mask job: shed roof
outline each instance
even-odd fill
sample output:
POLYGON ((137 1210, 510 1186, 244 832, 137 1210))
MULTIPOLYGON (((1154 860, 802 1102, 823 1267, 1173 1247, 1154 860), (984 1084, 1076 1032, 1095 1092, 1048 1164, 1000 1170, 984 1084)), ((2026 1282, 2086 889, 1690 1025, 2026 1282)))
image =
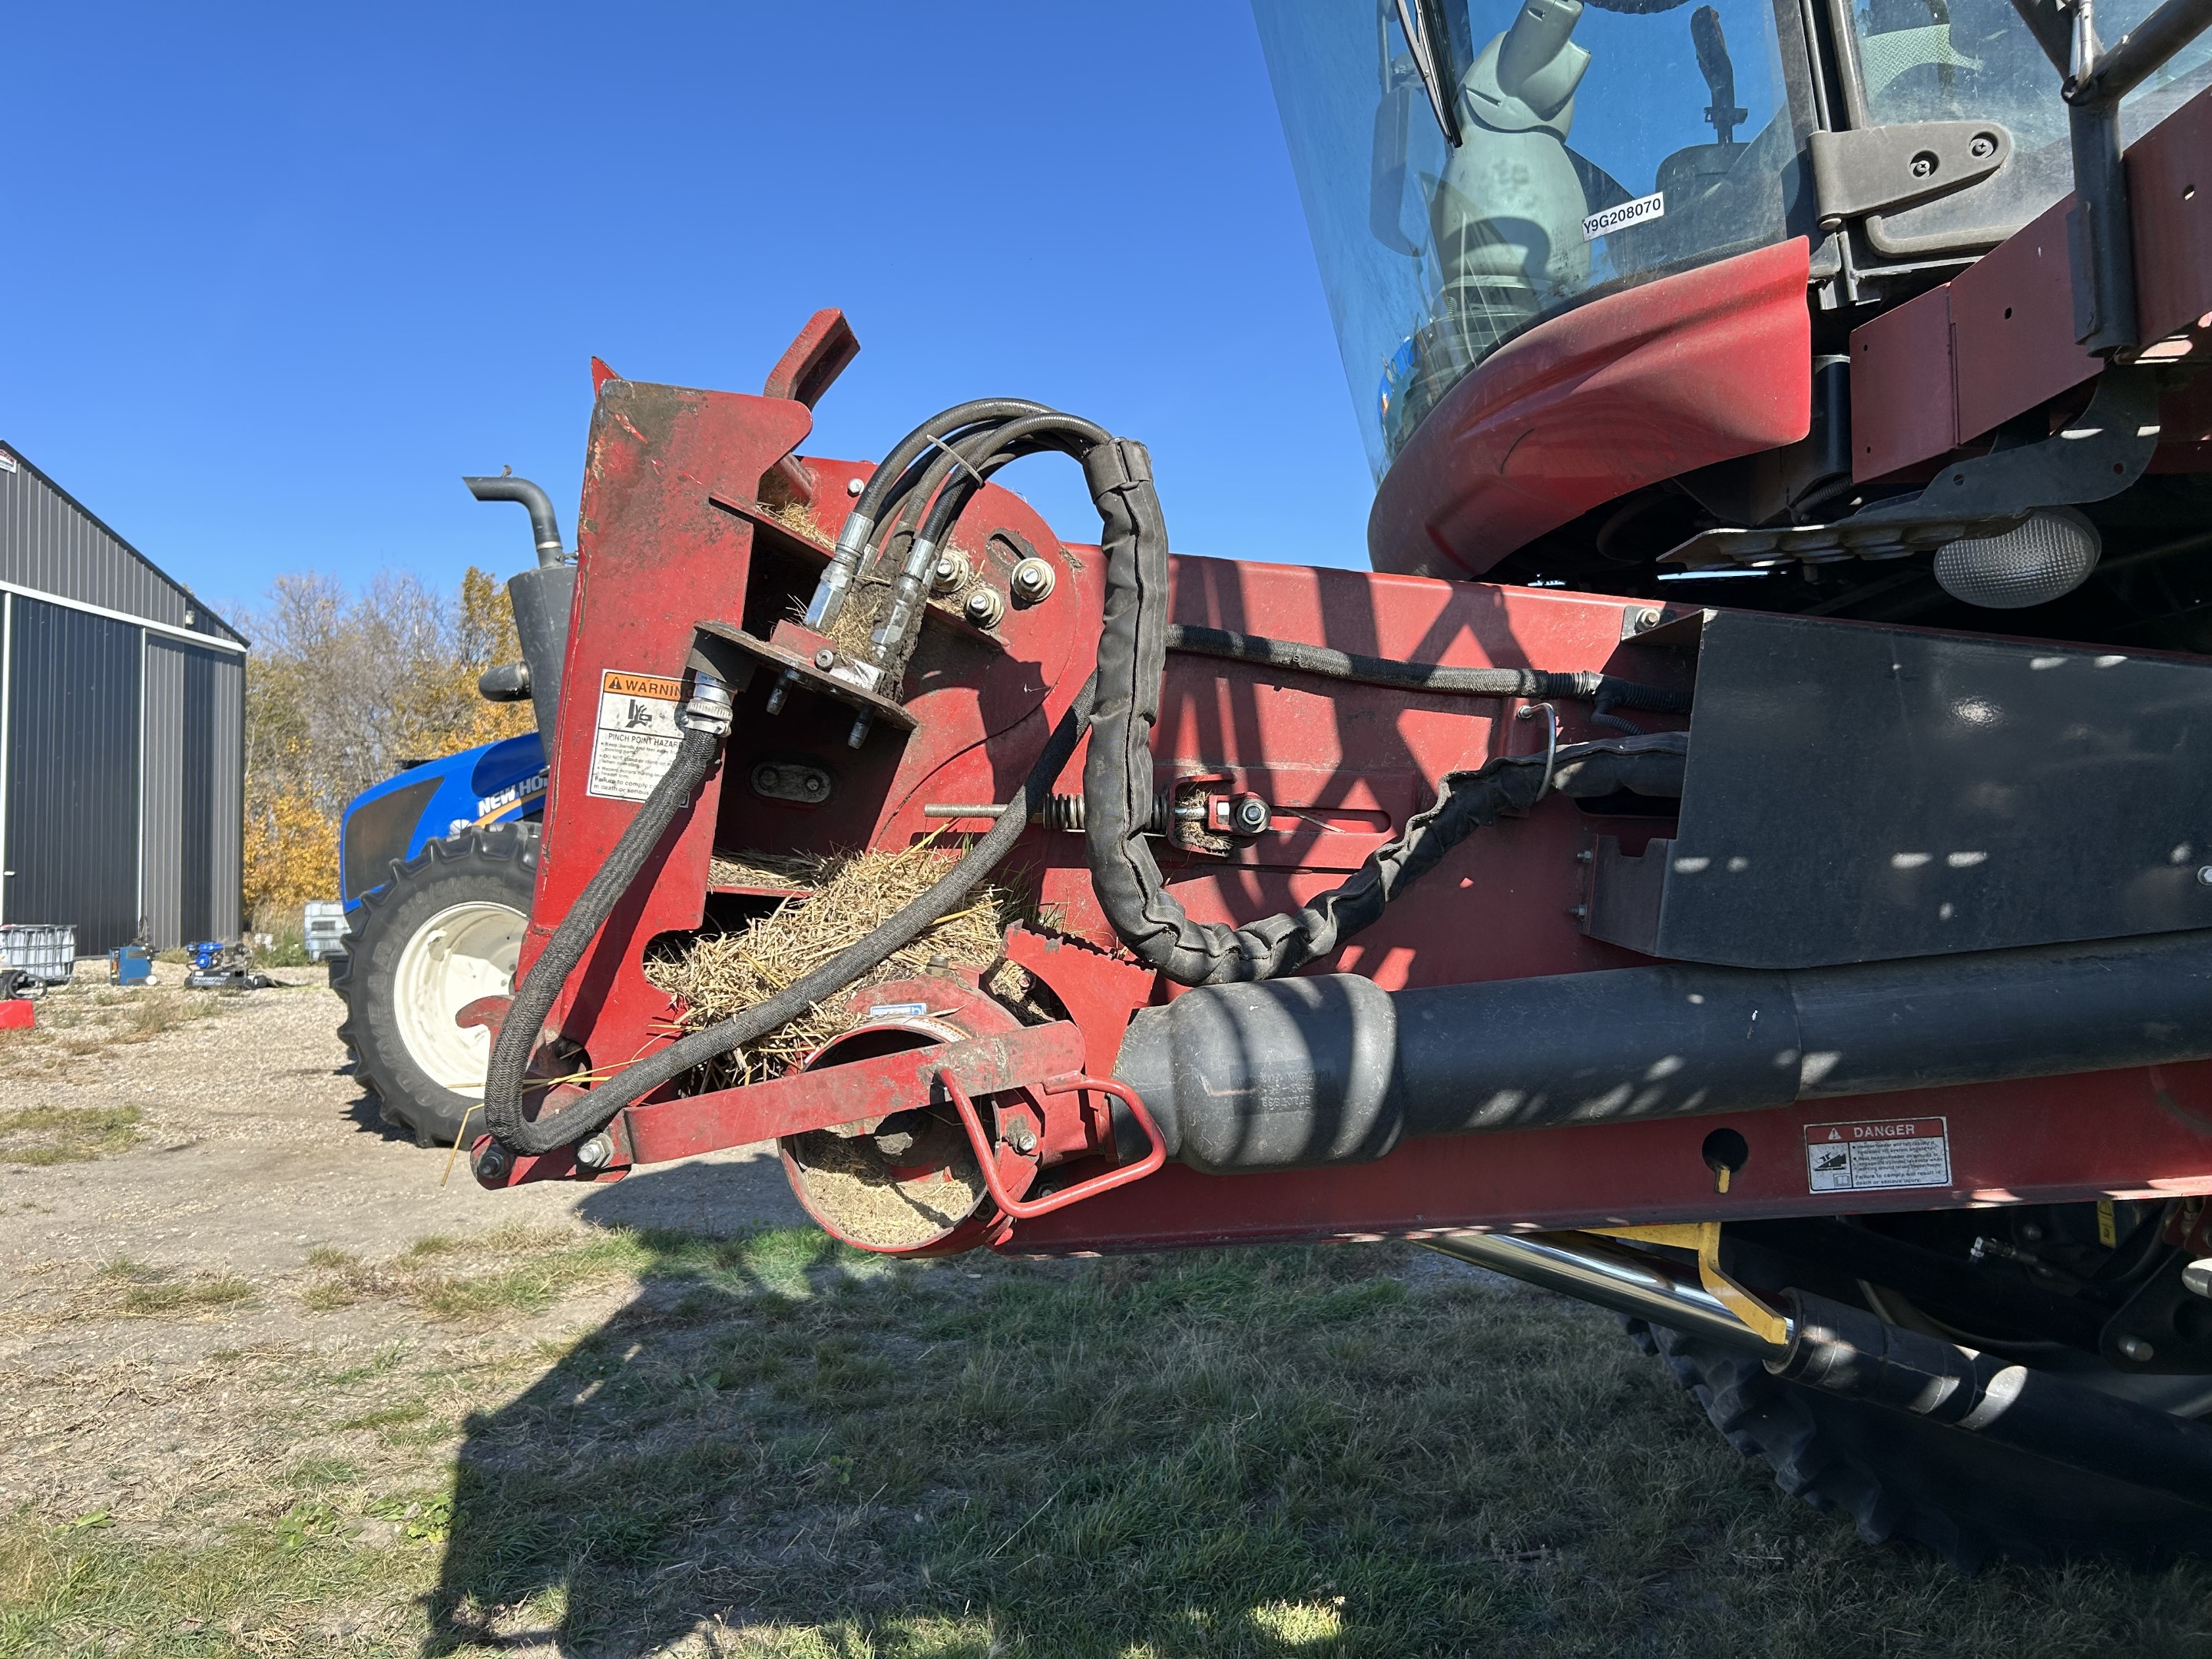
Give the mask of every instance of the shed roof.
POLYGON ((239 647, 248 644, 244 636, 121 537, 7 442, 0 440, 0 586, 75 603, 239 647))

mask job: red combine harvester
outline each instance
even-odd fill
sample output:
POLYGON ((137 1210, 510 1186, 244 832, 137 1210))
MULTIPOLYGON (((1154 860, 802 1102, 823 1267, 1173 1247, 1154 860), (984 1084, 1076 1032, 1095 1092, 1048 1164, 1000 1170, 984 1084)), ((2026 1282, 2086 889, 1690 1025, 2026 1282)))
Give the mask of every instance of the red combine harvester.
POLYGON ((1076 416, 1009 398, 949 408, 872 466, 800 455, 812 407, 858 348, 838 312, 817 314, 755 397, 599 379, 535 901, 514 994, 463 1012, 496 1031, 473 1169, 483 1185, 617 1178, 641 1165, 773 1139, 799 1200, 838 1237, 891 1254, 1081 1252, 1405 1237, 1626 1314, 1738 1448, 1771 1459, 1785 1486, 1960 1561, 2112 1550, 2153 1557, 2212 1544, 2212 62, 2194 40, 2207 0, 2125 21, 2045 0, 1733 0, 1683 13, 1658 0, 1260 0, 1260 27, 1377 472, 1369 574, 1172 556, 1144 448, 1076 416), (702 1026, 647 967, 805 896, 726 875, 735 854, 903 848, 933 835, 965 851, 926 892, 775 996, 702 1026), (1029 902, 994 963, 886 976, 883 965, 994 878, 1029 902), (1066 544, 992 474, 1043 450, 1079 464, 1103 524, 1098 544, 1066 544), (800 1064, 733 1087, 728 1058, 817 1005, 843 1029, 800 1064))

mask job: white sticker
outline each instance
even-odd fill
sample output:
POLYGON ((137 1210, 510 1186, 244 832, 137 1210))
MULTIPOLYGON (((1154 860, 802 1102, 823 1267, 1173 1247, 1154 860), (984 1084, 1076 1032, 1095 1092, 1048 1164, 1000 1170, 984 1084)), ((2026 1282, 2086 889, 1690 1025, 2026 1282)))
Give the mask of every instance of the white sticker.
POLYGON ((1946 1118, 1931 1118, 1812 1124, 1804 1129, 1809 1188, 1813 1193, 1947 1187, 1951 1183, 1946 1118))
POLYGON ((1613 231, 1632 225, 1664 217, 1664 196, 1662 191, 1612 206, 1585 217, 1582 223, 1586 241, 1593 241, 1613 231))
POLYGON ((0 471, 11 474, 17 472, 18 465, 15 457, 3 450, 0 450, 0 471))
POLYGON ((872 1020, 908 1018, 918 1018, 927 1017, 929 1012, 927 1002, 906 1002, 873 1005, 867 1010, 867 1018, 872 1020))
POLYGON ((642 803, 672 764, 681 738, 677 717, 681 686, 675 678, 609 670, 603 672, 587 787, 588 795, 642 803))

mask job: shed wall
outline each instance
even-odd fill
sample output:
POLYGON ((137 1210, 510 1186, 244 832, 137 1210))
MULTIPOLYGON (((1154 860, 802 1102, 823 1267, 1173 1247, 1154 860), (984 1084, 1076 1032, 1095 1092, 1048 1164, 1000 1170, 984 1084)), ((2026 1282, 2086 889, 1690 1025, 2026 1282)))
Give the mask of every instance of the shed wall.
POLYGON ((138 930, 141 657, 144 634, 137 626, 17 595, 9 607, 5 874, 0 910, 8 921, 75 925, 79 953, 97 952, 131 940, 138 930))

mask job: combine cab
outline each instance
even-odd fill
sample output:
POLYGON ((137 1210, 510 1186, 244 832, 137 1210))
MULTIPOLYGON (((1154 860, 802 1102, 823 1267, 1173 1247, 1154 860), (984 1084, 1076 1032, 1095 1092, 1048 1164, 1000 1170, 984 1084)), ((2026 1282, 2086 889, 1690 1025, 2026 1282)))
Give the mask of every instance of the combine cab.
POLYGON ((2194 0, 2144 16, 1970 0, 1672 6, 1664 0, 1261 0, 1260 25, 1378 482, 1365 574, 1174 556, 1144 448, 1081 417, 1007 398, 949 408, 871 465, 802 454, 812 407, 858 348, 838 313, 818 313, 755 397, 602 380, 588 444, 574 605, 520 980, 460 1018, 495 1030, 472 1164, 483 1185, 617 1178, 641 1164, 774 1139, 799 1200, 839 1237, 888 1254, 1118 1250, 1406 1237, 1623 1312, 1741 1449, 1770 1457, 1786 1486, 1954 1559, 2203 1549, 2212 1529, 2212 578, 2203 331, 2212 301, 2212 93, 2194 0), (1097 544, 1067 544, 993 475, 1043 451, 1079 464, 1102 520, 1097 544), (854 872, 896 867, 902 900, 863 904, 854 872))

